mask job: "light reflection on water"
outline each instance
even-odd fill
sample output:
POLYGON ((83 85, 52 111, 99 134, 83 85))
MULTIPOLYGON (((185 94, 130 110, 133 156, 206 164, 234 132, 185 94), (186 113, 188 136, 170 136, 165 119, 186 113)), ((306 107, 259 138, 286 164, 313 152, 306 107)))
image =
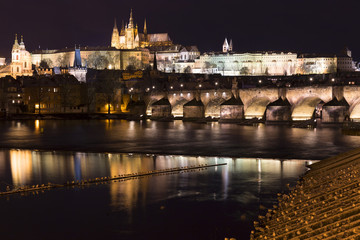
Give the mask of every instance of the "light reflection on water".
POLYGON ((356 136, 347 136, 342 134, 340 129, 329 128, 309 129, 299 129, 286 126, 241 126, 234 124, 220 124, 215 122, 207 124, 185 123, 181 121, 167 122, 141 121, 107 120, 31 120, 27 121, 0 121, 0 146, 4 148, 38 149, 53 150, 66 150, 90 152, 127 152, 188 155, 244 157, 262 158, 313 159, 324 159, 348 150, 360 147, 360 138, 356 136))
MULTIPOLYGON (((41 221, 49 214, 60 219, 69 216, 60 209, 63 203, 72 202, 65 207, 72 212, 89 212, 87 205, 97 205, 88 213, 76 216, 79 222, 86 222, 83 231, 93 231, 94 235, 107 231, 106 236, 111 237, 127 238, 128 234, 135 239, 144 239, 145 235, 134 229, 146 229, 146 234, 156 234, 155 230, 159 224, 170 234, 177 233, 175 239, 199 239, 198 236, 210 236, 219 234, 231 233, 239 239, 247 239, 253 221, 259 213, 259 205, 270 207, 276 200, 276 193, 286 190, 285 185, 289 183, 294 184, 300 175, 306 171, 304 160, 293 160, 281 161, 273 159, 177 156, 169 155, 152 155, 68 152, 17 150, 2 150, 0 154, 0 174, 1 189, 4 190, 7 184, 16 185, 30 185, 46 183, 62 183, 69 181, 108 176, 114 176, 129 173, 203 164, 226 163, 228 165, 209 168, 208 170, 148 177, 121 182, 114 182, 104 185, 92 185, 84 189, 73 189, 53 190, 40 194, 35 206, 30 196, 18 199, 17 195, 9 196, 10 203, 0 197, 0 210, 4 219, 8 219, 12 215, 26 215, 35 222, 41 221), (121 224, 125 232, 118 232, 110 222, 121 224), (75 192, 86 196, 86 204, 78 197, 74 199, 75 192), (176 233, 175 225, 189 230, 176 233), (109 210, 113 213, 107 217, 102 214, 109 210), (90 222, 86 221, 90 213, 94 219, 90 222), (36 210, 38 204, 45 213, 36 210), (52 201, 47 199, 56 196, 52 201), (17 204, 11 204, 13 199, 17 204)), ((13 224, 21 228, 33 224, 16 218, 16 224, 10 220, 6 222, 0 221, 3 226, 11 229, 13 224)), ((66 239, 65 233, 60 233, 56 239, 66 239)), ((81 231, 82 224, 69 231, 81 231)), ((46 221, 42 223, 44 228, 50 227, 46 221)), ((60 228, 64 227, 62 222, 56 222, 60 228)))

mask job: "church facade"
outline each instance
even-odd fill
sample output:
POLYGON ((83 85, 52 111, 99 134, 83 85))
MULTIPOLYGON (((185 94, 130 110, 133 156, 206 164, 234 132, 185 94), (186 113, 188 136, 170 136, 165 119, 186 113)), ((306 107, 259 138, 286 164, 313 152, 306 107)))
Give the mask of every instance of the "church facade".
POLYGON ((20 76, 31 76, 33 72, 32 71, 32 61, 31 54, 27 51, 26 50, 25 45, 23 39, 23 37, 21 37, 21 41, 19 45, 18 41, 17 36, 16 34, 12 50, 12 61, 10 66, 11 68, 11 76, 15 77, 20 76))
POLYGON ((168 34, 169 33, 163 33, 149 34, 147 30, 147 26, 146 19, 144 21, 143 33, 139 32, 138 24, 134 24, 132 9, 130 13, 129 23, 124 25, 124 22, 122 22, 121 30, 119 32, 116 21, 115 19, 111 40, 111 47, 118 49, 127 49, 146 48, 156 46, 170 46, 173 44, 168 34))

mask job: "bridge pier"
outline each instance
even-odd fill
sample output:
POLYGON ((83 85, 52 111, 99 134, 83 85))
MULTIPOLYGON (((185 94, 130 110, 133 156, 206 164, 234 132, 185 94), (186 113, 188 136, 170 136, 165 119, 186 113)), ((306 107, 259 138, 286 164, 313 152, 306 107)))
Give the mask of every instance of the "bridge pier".
POLYGON ((152 112, 151 119, 155 120, 157 119, 168 118, 172 118, 172 108, 170 103, 168 99, 164 97, 164 98, 161 99, 153 103, 151 107, 152 107, 152 112))
POLYGON ((205 118, 205 110, 204 105, 201 100, 202 99, 196 100, 198 99, 194 98, 191 101, 183 105, 183 120, 185 121, 189 121, 203 119, 205 118))
POLYGON ((329 102, 324 104, 322 110, 322 123, 341 123, 345 121, 347 119, 349 119, 349 105, 345 99, 346 98, 342 98, 340 101, 335 97, 334 99, 329 102))
POLYGON ((291 111, 291 105, 287 99, 286 98, 284 99, 280 97, 279 99, 269 104, 268 104, 266 112, 266 124, 269 124, 277 122, 289 122, 292 120, 291 117, 292 112, 291 111))
POLYGON ((231 98, 220 105, 220 122, 235 122, 240 120, 244 118, 244 105, 241 99, 237 98, 233 95, 231 98))

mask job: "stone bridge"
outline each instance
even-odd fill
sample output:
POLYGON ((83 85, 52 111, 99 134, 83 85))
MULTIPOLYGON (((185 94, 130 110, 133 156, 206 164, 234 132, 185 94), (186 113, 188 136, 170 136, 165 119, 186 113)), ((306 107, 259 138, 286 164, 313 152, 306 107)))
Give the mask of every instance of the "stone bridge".
MULTIPOLYGON (((355 121, 360 121, 360 87, 354 86, 308 86, 306 87, 280 88, 256 88, 233 90, 228 89, 206 90, 193 90, 171 91, 167 93, 152 93, 145 97, 146 109, 146 114, 151 115, 152 111, 152 104, 166 96, 169 101, 172 110, 171 114, 176 117, 182 117, 184 114, 184 105, 195 98, 200 99, 204 105, 205 117, 220 118, 221 112, 221 105, 233 96, 239 96, 243 104, 244 115, 241 117, 246 119, 255 118, 262 118, 265 116, 272 117, 266 113, 272 110, 268 107, 276 104, 278 99, 285 100, 291 119, 287 120, 306 120, 314 117, 314 112, 324 110, 323 108, 331 109, 332 112, 339 111, 339 106, 343 107, 340 115, 335 122, 342 121, 347 117, 355 121)), ((272 120, 277 120, 276 117, 272 120)))

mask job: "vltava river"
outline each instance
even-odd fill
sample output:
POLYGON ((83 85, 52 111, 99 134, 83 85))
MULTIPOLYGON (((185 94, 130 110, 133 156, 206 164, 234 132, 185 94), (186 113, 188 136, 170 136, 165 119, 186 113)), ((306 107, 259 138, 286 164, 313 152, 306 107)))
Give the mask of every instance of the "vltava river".
POLYGON ((296 129, 280 126, 253 127, 214 123, 206 124, 183 123, 179 121, 171 122, 83 121, 15 121, 13 122, 0 122, 0 145, 4 148, 0 152, 0 188, 3 192, 7 186, 36 185, 50 182, 55 183, 160 169, 202 164, 227 163, 226 166, 213 167, 206 170, 177 174, 156 176, 119 182, 87 186, 83 188, 65 188, 25 195, 13 195, 6 197, 0 197, 0 230, 2 239, 224 239, 224 237, 234 237, 248 240, 253 221, 269 207, 276 203, 277 193, 287 190, 286 184, 294 185, 301 175, 306 172, 305 161, 322 159, 353 148, 360 146, 360 138, 342 135, 339 129, 296 129))
POLYGON ((257 158, 323 159, 360 146, 360 138, 356 136, 346 136, 341 134, 341 130, 327 128, 310 130, 306 129, 291 128, 284 126, 262 126, 256 127, 231 124, 207 123, 209 124, 182 123, 182 121, 166 122, 143 121, 139 122, 119 120, 89 120, 66 120, 46 120, 44 121, 24 121, 0 122, 0 146, 4 148, 63 150, 102 152, 118 152, 174 154, 183 155, 247 157, 257 158))
POLYGON ((202 171, 148 177, 120 182, 87 186, 82 188, 68 188, 51 190, 41 193, 0 197, 0 231, 3 239, 222 239, 226 236, 234 236, 240 239, 248 239, 252 223, 264 207, 271 207, 276 201, 276 193, 285 191, 287 182, 294 185, 299 176, 306 171, 304 160, 295 160, 281 161, 273 159, 260 159, 213 157, 157 156, 118 154, 67 152, 43 152, 27 150, 5 150, 0 152, 0 173, 1 189, 5 190, 6 186, 13 186, 33 185, 45 183, 61 183, 98 177, 113 176, 128 173, 202 164, 227 163, 226 166, 213 167, 202 171))

